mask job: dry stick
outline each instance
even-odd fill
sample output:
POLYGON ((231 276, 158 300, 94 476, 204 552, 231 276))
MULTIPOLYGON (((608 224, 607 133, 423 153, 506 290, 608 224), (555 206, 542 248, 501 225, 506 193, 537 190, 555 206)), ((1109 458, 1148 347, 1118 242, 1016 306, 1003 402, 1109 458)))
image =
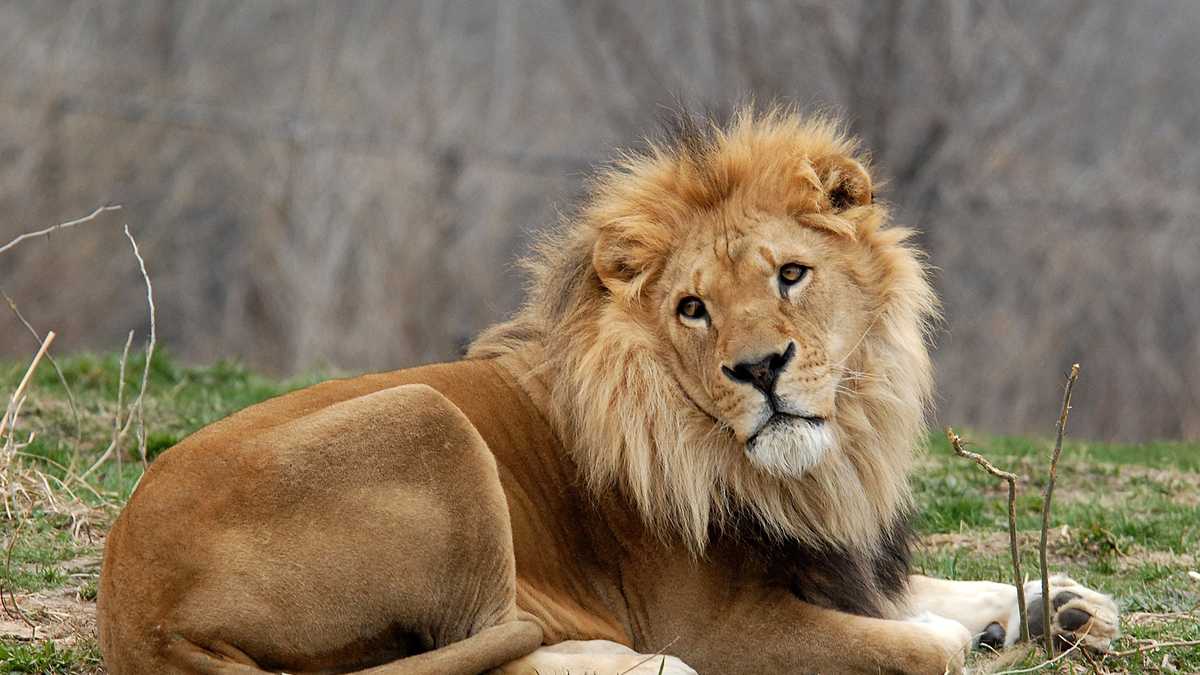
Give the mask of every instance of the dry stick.
POLYGON ((125 379, 127 360, 133 337, 135 332, 131 330, 127 337, 119 364, 117 395, 117 405, 113 421, 110 444, 93 465, 80 475, 80 479, 85 479, 103 464, 117 449, 123 441, 127 431, 129 423, 132 419, 132 415, 126 419, 123 414, 124 408, 124 399, 125 379))
MULTIPOLYGON (((69 466, 61 464, 40 456, 35 457, 40 461, 50 463, 62 470, 68 479, 78 482, 104 504, 110 503, 103 496, 90 485, 79 479, 75 473, 79 459, 79 448, 82 441, 82 423, 76 399, 65 375, 48 349, 45 358, 55 370, 57 376, 67 395, 69 404, 72 411, 76 429, 76 435, 71 460, 69 466)), ((0 294, 5 300, 16 317, 29 331, 40 345, 43 338, 20 311, 14 300, 0 289, 0 294)), ((62 480, 52 476, 60 485, 66 491, 75 499, 74 495, 62 480)), ((16 452, 16 456, 26 453, 16 452)), ((33 458, 33 454, 28 457, 33 458)))
MULTIPOLYGON (((128 414, 111 444, 95 463, 80 475, 80 479, 85 479, 107 461, 127 435, 135 419, 139 420, 139 449, 144 467, 147 461, 146 454, 144 423, 144 397, 148 384, 151 362, 156 344, 156 311, 153 298, 153 288, 146 270, 144 260, 134 239, 126 226, 125 233, 132 245, 134 254, 138 261, 147 290, 147 299, 149 311, 150 333, 145 354, 145 362, 139 392, 131 407, 132 411, 128 414)), ((123 355, 121 369, 122 379, 124 376, 125 358, 123 355)), ((118 408, 118 422, 122 411, 118 408)))
POLYGON ((122 208, 120 205, 105 205, 97 208, 95 211, 88 215, 78 219, 62 223, 36 231, 22 234, 0 248, 0 254, 14 247, 23 240, 49 234, 57 230, 73 227, 93 220, 102 213, 108 211, 118 210, 122 208))
POLYGON ((620 675, 625 675, 635 670, 646 663, 654 659, 661 657, 665 659, 664 653, 668 649, 680 639, 680 636, 677 636, 665 645, 654 654, 648 656, 627 669, 617 674, 620 675))
POLYGON ((1071 646, 1056 657, 1050 659, 1029 668, 1014 670, 1005 670, 993 675, 1013 675, 1036 672, 1041 670, 1048 666, 1055 664, 1077 649, 1078 649, 1083 640, 1084 636, 1080 636, 1071 646))
POLYGON ((0 418, 0 438, 4 437, 5 430, 10 421, 10 416, 15 416, 15 411, 21 399, 34 371, 57 335, 51 330, 46 337, 11 398, 6 409, 4 416, 0 418))
MULTIPOLYGON (((58 378, 66 393, 73 417, 76 430, 75 440, 73 446, 72 460, 74 463, 79 451, 79 446, 82 441, 82 423, 74 393, 58 363, 51 354, 47 352, 46 359, 54 369, 58 378)), ((14 300, 1 289, 0 294, 5 300, 16 317, 24 325, 39 344, 43 338, 22 314, 14 300)))
POLYGON ((1147 652, 1162 648, 1193 646, 1200 645, 1200 640, 1190 640, 1188 641, 1154 642, 1151 644, 1128 650, 1115 652, 1103 652, 1104 657, 1124 657, 1147 652))
POLYGON ((1065 433, 1073 388, 1078 378, 1080 367, 1077 363, 1072 365, 1065 387, 1061 410, 1056 426, 1056 440, 1051 459, 1048 482, 1044 495, 1039 551, 1042 593, 1043 633, 1044 645, 1049 656, 1054 656, 1054 639, 1052 628, 1052 602, 1050 597, 1047 552, 1048 535, 1052 496, 1056 478, 1057 465, 1061 454, 1063 437, 1065 433))
POLYGON ((951 427, 946 426, 945 433, 956 454, 975 462, 990 474, 1006 481, 1008 486, 1008 512, 1010 544, 1013 572, 1013 582, 1016 587, 1021 641, 1029 640, 1026 604, 1018 547, 1015 500, 1017 475, 997 468, 986 458, 979 454, 966 450, 962 439, 954 433, 951 427))
MULTIPOLYGON (((21 522, 16 527, 6 547, 5 560, 5 579, 12 579, 11 570, 12 550, 23 526, 25 522, 21 522)), ((10 586, 8 590, 12 607, 21 620, 31 628, 31 639, 36 638, 36 634, 37 626, 33 623, 30 620, 19 606, 14 592, 10 586)), ((6 603, 4 607, 6 613, 10 612, 6 603)), ((2 597, 4 588, 0 588, 0 597, 2 597)))
POLYGON ((122 431, 122 421, 124 413, 124 396, 128 357, 135 331, 131 330, 127 336, 119 366, 119 374, 117 392, 117 406, 113 422, 111 446, 115 449, 118 472, 120 472, 122 464, 122 455, 120 447, 125 435, 122 431))
POLYGON ((139 452, 144 470, 147 465, 147 451, 144 416, 144 396, 148 382, 152 359, 156 345, 156 312, 151 281, 146 269, 145 261, 140 253, 137 243, 129 231, 127 223, 124 227, 124 233, 130 242, 146 287, 147 300, 149 316, 149 338, 144 354, 144 367, 139 392, 134 405, 136 409, 138 422, 139 452))

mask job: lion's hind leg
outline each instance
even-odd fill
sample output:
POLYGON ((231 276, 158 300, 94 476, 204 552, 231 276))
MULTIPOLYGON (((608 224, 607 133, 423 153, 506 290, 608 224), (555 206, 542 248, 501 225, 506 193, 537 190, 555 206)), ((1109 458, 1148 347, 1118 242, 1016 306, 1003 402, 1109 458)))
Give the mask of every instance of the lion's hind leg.
POLYGON ((515 566, 508 509, 495 462, 483 438, 461 411, 434 389, 421 385, 404 385, 352 398, 241 436, 204 435, 160 458, 110 536, 104 577, 102 637, 110 672, 292 673, 353 672, 474 675, 536 650, 543 637, 537 624, 519 620, 515 599, 515 566))
MULTIPOLYGON (((542 630, 532 622, 515 620, 486 628, 465 639, 425 653, 362 670, 351 671, 349 675, 475 675, 522 656, 537 648, 542 639, 542 630)), ((180 639, 167 650, 170 665, 184 672, 206 675, 257 675, 277 671, 263 669, 245 654, 230 645, 213 645, 208 648, 180 639)))

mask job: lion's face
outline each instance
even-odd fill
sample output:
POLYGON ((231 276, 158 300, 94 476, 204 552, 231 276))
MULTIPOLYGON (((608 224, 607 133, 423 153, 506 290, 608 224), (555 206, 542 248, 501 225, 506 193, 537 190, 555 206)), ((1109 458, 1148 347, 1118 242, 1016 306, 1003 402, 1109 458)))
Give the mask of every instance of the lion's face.
POLYGON ((685 128, 671 141, 622 158, 595 178, 582 210, 541 243, 527 267, 533 272, 531 299, 517 317, 481 335, 469 353, 479 357, 526 350, 552 396, 551 415, 592 490, 622 489, 656 531, 681 532, 696 551, 704 549, 714 523, 733 526, 749 514, 765 532, 818 545, 831 542, 866 550, 877 545, 910 502, 905 475, 924 430, 923 414, 931 393, 932 371, 924 336, 937 304, 907 229, 887 226, 887 205, 874 201, 871 178, 856 145, 827 120, 806 120, 782 108, 759 115, 747 108, 722 127, 685 128))
POLYGON ((851 253, 839 238, 802 225, 792 218, 747 214, 740 221, 719 227, 699 223, 694 231, 716 233, 689 241, 672 256, 659 283, 658 318, 670 347, 667 360, 681 388, 698 408, 732 433, 752 464, 778 475, 799 476, 818 463, 835 442, 836 395, 846 355, 867 327, 868 318, 862 293, 848 275, 851 253))

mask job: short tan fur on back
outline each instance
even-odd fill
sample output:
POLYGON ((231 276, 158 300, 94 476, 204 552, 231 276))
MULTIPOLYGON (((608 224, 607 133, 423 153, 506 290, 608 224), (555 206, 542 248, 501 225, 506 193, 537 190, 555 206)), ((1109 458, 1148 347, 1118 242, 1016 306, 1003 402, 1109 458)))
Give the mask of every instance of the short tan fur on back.
MULTIPOLYGON (((481 334, 464 360, 327 382, 249 407, 186 438, 154 461, 108 536, 98 594, 99 641, 110 673, 242 673, 276 672, 453 675, 578 672, 679 675, 703 673, 942 673, 958 668, 972 633, 1012 631, 1015 601, 1001 584, 975 585, 908 577, 909 470, 930 395, 932 373, 924 339, 937 306, 907 229, 888 227, 863 156, 836 124, 781 108, 759 113, 744 109, 723 126, 682 123, 674 135, 599 172, 581 209, 542 241, 532 259, 528 302, 513 318, 481 334), (677 659, 645 660, 666 644, 677 659)), ((1057 631, 1103 623, 1115 635, 1116 610, 1064 581, 1057 631)))

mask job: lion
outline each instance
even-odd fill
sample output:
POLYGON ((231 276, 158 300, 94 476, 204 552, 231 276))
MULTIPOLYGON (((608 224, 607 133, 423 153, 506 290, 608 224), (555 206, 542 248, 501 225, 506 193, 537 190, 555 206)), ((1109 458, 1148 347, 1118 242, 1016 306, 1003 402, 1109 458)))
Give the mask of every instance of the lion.
MULTIPOLYGON (((512 318, 480 334, 463 360, 328 382, 260 403, 194 433, 152 463, 108 537, 99 587, 99 639, 107 666, 114 673, 361 672, 407 674, 542 673, 941 673, 959 668, 972 643, 1012 644, 1018 635, 1015 587, 1000 583, 940 580, 909 574, 913 498, 906 478, 924 433, 933 379, 927 340, 938 306, 911 230, 891 225, 858 144, 836 122, 780 108, 757 112, 747 107, 722 124, 683 120, 671 134, 597 172, 581 207, 534 248, 527 301, 512 318)), ((1113 600, 1063 577, 1052 580, 1053 626, 1033 626, 1103 649, 1118 632, 1113 600)))

